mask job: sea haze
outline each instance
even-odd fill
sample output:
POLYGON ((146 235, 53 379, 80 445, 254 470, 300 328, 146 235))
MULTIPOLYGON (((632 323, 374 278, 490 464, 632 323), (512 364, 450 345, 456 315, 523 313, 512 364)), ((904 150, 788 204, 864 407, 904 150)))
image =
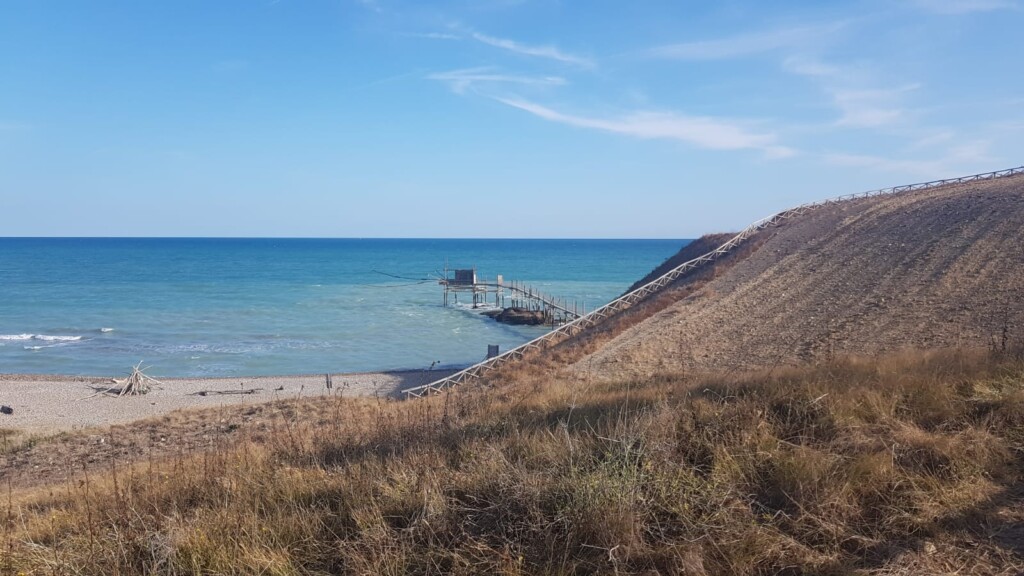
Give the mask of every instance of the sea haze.
POLYGON ((447 261, 451 267, 477 267, 480 276, 522 280, 550 294, 585 303, 589 310, 610 300, 689 241, 683 240, 250 239, 120 239, 8 238, 0 242, 0 373, 119 375, 141 360, 158 376, 232 376, 367 371, 427 367, 437 360, 444 366, 469 364, 484 357, 487 344, 498 344, 503 351, 544 333, 541 328, 503 326, 463 307, 442 307, 442 290, 435 281, 419 281, 437 275, 447 261))

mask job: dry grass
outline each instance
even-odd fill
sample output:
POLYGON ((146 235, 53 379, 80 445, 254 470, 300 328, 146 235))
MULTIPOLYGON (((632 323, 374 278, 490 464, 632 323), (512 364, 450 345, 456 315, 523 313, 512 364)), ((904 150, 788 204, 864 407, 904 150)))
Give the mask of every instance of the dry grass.
POLYGON ((223 436, 210 450, 185 452, 167 461, 95 462, 64 483, 10 492, 6 499, 0 573, 117 574, 404 574, 408 573, 501 574, 679 573, 683 574, 1016 573, 1024 568, 1020 479, 1024 441, 1024 361, 1015 355, 947 352, 891 356, 880 360, 843 360, 812 367, 738 376, 660 375, 646 380, 608 385, 522 374, 519 383, 464 390, 414 403, 337 400, 282 404, 258 437, 223 436))
POLYGON ((0 455, 8 453, 16 449, 20 445, 24 438, 24 434, 19 429, 5 428, 0 428, 0 455))

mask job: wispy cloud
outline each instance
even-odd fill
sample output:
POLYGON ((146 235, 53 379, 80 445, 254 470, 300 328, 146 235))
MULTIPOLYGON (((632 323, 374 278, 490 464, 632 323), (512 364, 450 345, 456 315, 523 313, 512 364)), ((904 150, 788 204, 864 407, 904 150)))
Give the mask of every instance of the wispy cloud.
POLYGON ((956 135, 953 131, 946 129, 938 129, 918 137, 910 144, 910 149, 914 150, 925 149, 941 145, 945 145, 954 140, 956 135))
POLYGON ((495 37, 472 31, 469 36, 482 43, 518 54, 548 59, 585 68, 592 68, 596 65, 591 59, 567 53, 552 45, 530 45, 508 39, 495 37))
POLYGON ((817 59, 802 55, 792 55, 783 60, 783 69, 791 73, 804 76, 820 78, 837 78, 845 76, 842 69, 837 66, 823 62, 817 59))
POLYGON ((768 158, 784 158, 794 155, 795 151, 779 144, 774 134, 752 132, 732 121, 709 117, 683 115, 675 113, 639 111, 612 118, 589 117, 564 113, 523 99, 507 98, 495 98, 498 102, 530 113, 546 120, 576 127, 597 130, 645 139, 666 139, 680 141, 702 148, 716 150, 741 150, 748 149, 761 150, 768 158))
POLYGON ((864 128, 877 127, 891 125, 906 119, 907 110, 897 104, 902 94, 918 89, 919 85, 913 84, 891 89, 837 89, 832 91, 833 99, 841 114, 836 123, 840 126, 864 128))
POLYGON ((405 36, 419 38, 439 40, 460 40, 463 38, 459 35, 448 33, 431 32, 427 33, 408 33, 403 35, 405 36))
POLYGON ((942 160, 907 160, 876 156, 841 153, 837 154, 826 154, 825 159, 828 163, 839 166, 858 168, 913 175, 917 177, 925 177, 929 178, 940 177, 945 173, 949 172, 950 168, 943 168, 942 160))
POLYGON ((912 0, 913 4, 920 8, 930 12, 946 15, 956 15, 1019 8, 1018 3, 1008 0, 912 0))
POLYGON ((973 163, 993 163, 999 160, 992 155, 992 142, 984 139, 964 141, 950 147, 947 153, 947 159, 954 162, 973 163))
POLYGON ((376 12, 381 12, 382 10, 379 4, 379 0, 356 0, 357 3, 367 8, 376 12))
POLYGON ((829 96, 840 115, 835 124, 842 127, 865 128, 888 126, 908 120, 911 114, 903 104, 905 95, 920 88, 920 84, 906 84, 894 87, 878 88, 877 72, 869 69, 836 65, 803 55, 796 55, 785 58, 782 65, 784 70, 793 74, 812 78, 821 85, 823 92, 829 96))
POLYGON ((475 83, 497 83, 542 86, 559 86, 567 84, 566 79, 556 76, 531 76, 507 74, 501 73, 490 67, 475 68, 455 70, 447 72, 430 74, 427 79, 447 82, 455 93, 463 93, 475 83))
POLYGON ((801 27, 773 30, 721 38, 680 43, 661 46, 647 50, 645 54, 649 57, 693 61, 730 59, 766 53, 786 49, 800 48, 825 38, 842 28, 845 24, 837 23, 828 25, 801 27))
POLYGON ((991 142, 987 140, 970 140, 949 147, 937 157, 926 159, 911 159, 855 154, 826 154, 824 160, 835 165, 906 174, 924 178, 936 178, 980 170, 998 163, 999 159, 993 157, 990 152, 991 142))

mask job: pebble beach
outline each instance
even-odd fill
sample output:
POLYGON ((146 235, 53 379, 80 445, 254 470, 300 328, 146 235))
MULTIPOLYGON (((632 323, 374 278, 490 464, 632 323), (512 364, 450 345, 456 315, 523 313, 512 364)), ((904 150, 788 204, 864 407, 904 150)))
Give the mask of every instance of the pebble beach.
POLYGON ((224 378, 180 378, 162 379, 144 395, 118 397, 119 381, 111 378, 38 375, 0 375, 0 404, 13 408, 13 414, 0 416, 0 429, 11 429, 30 434, 53 433, 99 426, 122 424, 179 410, 266 402, 283 399, 338 396, 364 396, 395 397, 404 389, 428 383, 453 373, 454 369, 442 370, 415 370, 338 374, 331 374, 331 387, 328 388, 326 375, 272 376, 224 378))

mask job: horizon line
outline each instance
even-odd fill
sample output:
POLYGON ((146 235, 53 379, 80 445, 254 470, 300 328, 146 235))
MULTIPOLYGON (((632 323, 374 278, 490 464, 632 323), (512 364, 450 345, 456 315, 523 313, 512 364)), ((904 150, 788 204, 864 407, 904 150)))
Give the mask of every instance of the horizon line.
POLYGON ((35 239, 50 240, 514 240, 528 241, 539 240, 604 240, 643 241, 660 240, 669 241, 698 239, 699 237, 444 237, 356 236, 337 237, 329 236, 51 236, 0 236, 0 240, 30 240, 35 239))

